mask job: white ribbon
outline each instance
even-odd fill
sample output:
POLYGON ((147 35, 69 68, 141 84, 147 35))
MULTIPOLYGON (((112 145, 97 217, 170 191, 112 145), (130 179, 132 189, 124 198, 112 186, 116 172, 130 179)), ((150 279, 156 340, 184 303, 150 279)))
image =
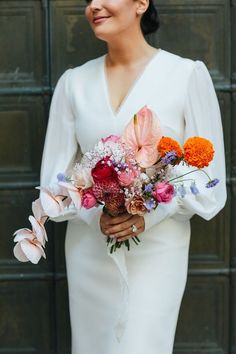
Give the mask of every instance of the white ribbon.
POLYGON ((126 261, 124 249, 122 246, 112 253, 110 253, 111 244, 107 248, 108 254, 113 260, 117 267, 119 271, 120 278, 121 294, 121 308, 120 308, 116 322, 114 326, 114 330, 117 341, 120 342, 121 339, 124 333, 126 326, 128 314, 129 296, 128 271, 127 273, 127 270, 126 261))

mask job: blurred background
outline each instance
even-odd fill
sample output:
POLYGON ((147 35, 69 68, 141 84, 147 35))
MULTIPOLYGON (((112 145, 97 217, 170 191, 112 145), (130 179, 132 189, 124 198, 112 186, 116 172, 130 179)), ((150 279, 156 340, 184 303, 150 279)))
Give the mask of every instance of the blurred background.
MULTIPOLYGON (((14 257, 12 251, 14 245, 12 234, 18 228, 30 226, 27 219, 31 211, 31 203, 38 195, 35 186, 39 185, 39 175, 42 151, 52 93, 59 76, 68 68, 77 66, 88 60, 104 53, 106 49, 105 44, 94 39, 84 17, 85 0, 0 0, 0 210, 0 354, 70 354, 70 329, 67 286, 64 256, 64 237, 66 224, 47 223, 49 238, 46 251, 48 260, 42 259, 38 265, 18 262, 14 257)), ((185 57, 204 61, 208 68, 212 77, 220 104, 224 129, 227 167, 228 201, 224 210, 215 218, 208 223, 195 216, 192 221, 193 226, 188 282, 181 309, 174 353, 185 354, 236 354, 236 235, 234 225, 236 221, 236 20, 236 0, 159 0, 157 6, 161 20, 161 28, 158 33, 147 38, 153 45, 185 57)))

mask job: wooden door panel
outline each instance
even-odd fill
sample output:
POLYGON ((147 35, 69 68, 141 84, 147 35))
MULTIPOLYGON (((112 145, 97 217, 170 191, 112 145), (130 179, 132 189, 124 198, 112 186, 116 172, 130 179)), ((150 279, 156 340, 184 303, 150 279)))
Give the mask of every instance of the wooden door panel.
POLYGON ((19 280, 17 281, 1 281, 0 294, 0 307, 1 319, 4 318, 0 323, 0 352, 3 354, 15 354, 19 353, 40 354, 49 354, 54 353, 54 320, 52 314, 53 309, 51 305, 51 300, 53 293, 52 283, 47 281, 30 280, 32 281, 19 280))
MULTIPOLYGON (((16 260, 13 254, 13 246, 14 248, 13 235, 14 231, 20 228, 25 227, 31 228, 27 217, 31 214, 31 202, 37 198, 38 194, 36 190, 20 188, 22 189, 10 190, 0 190, 0 223, 1 227, 0 240, 0 278, 11 278, 12 276, 16 278, 34 276, 39 273, 43 273, 42 276, 46 276, 52 272, 53 264, 53 239, 50 230, 50 225, 47 225, 49 240, 46 251, 47 255, 47 261, 43 260, 39 264, 35 265, 29 262, 23 263, 16 260)), ((2 319, 0 315, 0 323, 2 319)))
POLYGON ((231 308, 230 306, 231 312, 231 323, 230 321, 231 329, 230 331, 231 335, 231 349, 230 354, 235 354, 236 352, 236 272, 234 269, 231 280, 231 302, 230 300, 231 308))
POLYGON ((230 16, 229 1, 221 0, 209 1, 205 0, 179 1, 165 0, 157 4, 161 18, 162 25, 155 41, 165 49, 185 57, 201 60, 205 62, 209 69, 215 82, 219 84, 229 84, 230 76, 230 63, 229 50, 230 46, 229 29, 229 22, 230 16))
POLYGON ((232 83, 234 86, 234 90, 235 92, 236 78, 236 0, 232 0, 231 3, 231 18, 232 32, 231 30, 232 36, 232 49, 231 53, 232 71, 232 83))
MULTIPOLYGON (((236 211, 236 149, 236 138, 235 140, 236 132, 236 91, 234 90, 232 97, 232 157, 231 164, 232 182, 231 195, 232 199, 231 218, 232 219, 231 226, 231 274, 231 288, 232 286, 231 295, 231 332, 231 350, 230 354, 236 354, 236 211)), ((234 60, 232 62, 233 68, 232 78, 236 90, 236 62, 235 60, 236 56, 233 54, 236 54, 236 35, 234 30, 233 42, 233 46, 232 57, 234 56, 234 60)), ((236 28, 236 1, 233 1, 233 24, 235 30, 236 28)))
POLYGON ((190 269, 205 269, 206 272, 216 269, 220 270, 221 269, 227 270, 229 266, 229 245, 230 241, 229 237, 222 237, 222 235, 229 235, 229 203, 226 208, 219 215, 208 222, 199 217, 194 216, 191 222, 192 233, 191 233, 190 256, 190 269))
POLYGON ((207 354, 211 353, 218 354, 224 354, 228 353, 229 328, 228 325, 228 305, 229 287, 228 276, 219 277, 211 276, 202 277, 198 276, 189 278, 183 301, 177 329, 175 350, 174 353, 183 354, 195 353, 200 354, 207 354))
POLYGON ((231 171, 230 169, 231 167, 231 93, 229 92, 224 92, 223 89, 218 91, 217 90, 217 95, 220 107, 223 127, 224 139, 225 150, 226 168, 227 179, 229 183, 231 171))
POLYGON ((55 83, 63 71, 68 67, 74 67, 82 64, 88 60, 103 54, 105 51, 105 43, 101 41, 96 40, 84 16, 85 2, 84 0, 69 0, 65 1, 54 1, 50 2, 52 39, 52 65, 51 69, 52 73, 52 82, 55 83))
POLYGON ((22 184, 31 183, 39 184, 39 171, 46 127, 46 114, 44 100, 39 96, 2 96, 0 99, 0 123, 1 127, 0 132, 0 140, 4 147, 5 148, 0 150, 0 183, 11 183, 15 185, 22 183, 22 184))
POLYGON ((235 213, 236 207, 236 137, 236 92, 233 94, 232 101, 232 153, 231 167, 232 175, 232 190, 231 188, 232 196, 232 207, 231 211, 232 219, 232 232, 231 237, 232 235, 231 254, 231 263, 234 270, 236 270, 236 217, 235 213))
POLYGON ((6 1, 2 0, 0 3, 0 46, 1 50, 0 63, 0 87, 5 87, 39 86, 45 81, 44 73, 45 61, 43 53, 44 39, 44 33, 41 0, 36 0, 6 1))
POLYGON ((68 294, 68 290, 67 281, 65 277, 57 276, 56 293, 56 305, 57 327, 56 340, 58 349, 56 354, 71 354, 71 333, 69 313, 68 294))
MULTIPOLYGON (((17 262, 12 253, 12 234, 17 228, 30 226, 27 220, 32 202, 38 195, 34 188, 38 184, 42 150, 48 115, 48 105, 52 90, 61 74, 69 67, 75 67, 106 52, 106 44, 95 39, 83 15, 85 6, 85 0, 1 0, 0 5, 0 140, 3 147, 0 151, 0 221, 1 225, 0 246, 0 353, 14 353, 71 354, 68 292, 66 277, 64 246, 66 223, 55 224, 48 222, 47 227, 49 238, 46 251, 48 260, 43 260, 37 265, 17 262)), ((236 60, 236 0, 156 0, 161 19, 161 28, 157 35, 148 36, 150 43, 185 57, 204 61, 208 68, 214 81, 221 109, 224 129, 229 198, 225 209, 215 218, 209 222, 194 216, 192 223, 189 278, 181 309, 176 338, 175 353, 182 354, 236 354, 236 239, 235 234, 236 182, 236 60), (230 214, 232 218, 230 231, 230 214), (232 25, 230 34, 230 21, 232 25)))

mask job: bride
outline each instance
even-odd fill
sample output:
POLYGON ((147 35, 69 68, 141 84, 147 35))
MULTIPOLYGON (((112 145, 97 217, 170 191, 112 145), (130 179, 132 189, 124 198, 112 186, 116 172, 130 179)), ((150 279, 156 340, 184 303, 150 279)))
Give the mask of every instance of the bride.
MULTIPOLYGON (((146 42, 144 35, 155 31, 159 28, 158 16, 152 0, 88 0, 85 12, 88 21, 97 38, 107 43, 107 54, 65 72, 58 81, 52 100, 41 170, 41 186, 47 186, 56 182, 56 175, 72 166, 80 151, 84 153, 93 147, 100 138, 113 134, 120 135, 133 115, 146 105, 158 115, 163 133, 183 143, 188 137, 198 135, 209 139, 214 143, 215 159, 207 170, 211 175, 221 180, 215 188, 207 189, 204 174, 194 174, 200 193, 196 196, 189 193, 183 197, 177 196, 169 203, 162 204, 143 217, 125 213, 118 217, 112 217, 104 213, 101 207, 88 210, 72 211, 53 219, 59 221, 68 220, 65 249, 69 292, 69 300, 72 335, 72 354, 172 354, 178 314, 187 278, 190 235, 190 219, 195 213, 207 220, 211 219, 223 208, 226 199, 224 151, 220 111, 213 84, 205 64, 199 60, 194 61, 169 52, 162 48, 154 48, 146 42), (128 239, 136 234, 142 239, 141 244, 128 251, 122 247, 111 255, 106 248, 106 236, 110 235, 120 241, 128 239)), ((178 174, 190 171, 190 167, 178 166, 178 174)))

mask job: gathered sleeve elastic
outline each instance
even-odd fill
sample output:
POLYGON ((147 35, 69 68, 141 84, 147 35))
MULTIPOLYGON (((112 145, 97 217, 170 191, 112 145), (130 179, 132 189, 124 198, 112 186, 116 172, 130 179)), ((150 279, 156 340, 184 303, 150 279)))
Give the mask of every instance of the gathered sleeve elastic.
MULTIPOLYGON (((189 219, 196 214, 207 220, 212 218, 224 207, 226 200, 226 187, 225 164, 224 148, 222 127, 220 109, 213 83, 207 68, 203 62, 198 60, 194 62, 194 67, 190 75, 187 87, 186 97, 184 107, 184 115, 185 123, 184 142, 188 138, 194 136, 200 136, 209 140, 213 143, 215 152, 213 160, 208 167, 204 169, 211 178, 217 178, 220 180, 219 184, 212 188, 205 187, 208 180, 205 174, 199 171, 189 174, 195 181, 200 193, 196 195, 187 192, 184 198, 177 196, 169 203, 163 203, 159 204, 156 210, 145 215, 145 228, 146 230, 168 217, 172 217, 178 220, 184 221, 189 219)), ((176 176, 189 172, 195 168, 180 164, 175 169, 176 176)))
MULTIPOLYGON (((60 78, 57 83, 52 99, 50 107, 49 118, 46 136, 43 153, 40 178, 40 185, 44 187, 53 186, 53 184, 57 183, 57 173, 65 173, 72 167, 75 162, 76 157, 79 150, 79 145, 77 141, 75 127, 75 121, 70 98, 69 83, 69 79, 72 69, 68 69, 60 78)), ((95 228, 98 227, 101 212, 100 208, 93 208, 89 210, 84 210, 81 207, 81 210, 71 209, 61 213, 58 217, 53 218, 52 220, 57 222, 69 220, 78 221, 82 219, 85 222, 95 228)))

